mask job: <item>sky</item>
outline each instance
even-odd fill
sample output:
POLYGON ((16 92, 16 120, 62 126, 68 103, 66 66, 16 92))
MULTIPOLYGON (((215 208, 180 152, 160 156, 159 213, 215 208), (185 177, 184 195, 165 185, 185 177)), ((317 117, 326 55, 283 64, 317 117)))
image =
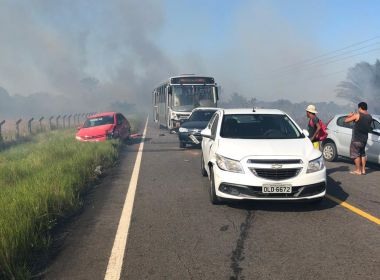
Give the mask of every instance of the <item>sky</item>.
POLYGON ((373 64, 380 56, 380 0, 321 0, 317 1, 291 0, 244 0, 228 1, 206 0, 54 0, 0 0, 0 86, 12 96, 18 95, 25 96, 37 93, 61 95, 80 104, 97 104, 98 108, 106 102, 120 101, 150 106, 151 92, 155 85, 171 76, 183 73, 192 73, 214 76, 221 89, 223 100, 235 92, 247 97, 267 101, 287 99, 293 102, 316 102, 325 101, 344 102, 336 96, 336 86, 346 78, 348 69, 363 61, 373 64))

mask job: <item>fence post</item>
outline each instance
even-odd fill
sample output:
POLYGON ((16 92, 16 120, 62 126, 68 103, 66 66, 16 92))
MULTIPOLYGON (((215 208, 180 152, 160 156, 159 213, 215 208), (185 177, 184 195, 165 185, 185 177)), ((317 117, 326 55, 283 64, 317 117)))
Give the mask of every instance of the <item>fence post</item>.
POLYGON ((53 130, 53 126, 52 121, 54 117, 55 116, 51 116, 49 119, 49 122, 50 130, 53 130))
POLYGON ((65 115, 62 117, 63 121, 63 128, 65 128, 65 120, 67 116, 68 115, 65 115))
POLYGON ((4 120, 0 122, 0 142, 4 141, 3 140, 2 133, 2 126, 5 122, 5 120, 4 120))
POLYGON ((58 115, 56 118, 56 129, 60 128, 59 127, 59 120, 61 116, 62 115, 58 115))
POLYGON ((43 115, 39 120, 40 128, 40 132, 44 131, 43 130, 42 125, 42 120, 44 119, 43 115))
POLYGON ((19 139, 20 136, 19 131, 19 124, 21 123, 22 119, 20 119, 16 121, 16 140, 19 139))
POLYGON ((68 116, 68 126, 70 129, 71 125, 71 120, 72 114, 71 114, 69 115, 68 116))
POLYGON ((28 120, 28 130, 29 134, 32 134, 32 128, 31 124, 34 119, 35 118, 32 118, 28 120))

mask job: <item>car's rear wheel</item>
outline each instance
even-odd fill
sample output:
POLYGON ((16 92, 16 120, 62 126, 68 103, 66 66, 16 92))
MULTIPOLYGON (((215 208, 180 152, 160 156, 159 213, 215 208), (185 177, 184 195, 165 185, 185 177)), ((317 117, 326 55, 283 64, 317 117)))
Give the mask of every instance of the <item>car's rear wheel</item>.
POLYGON ((205 168, 203 154, 201 157, 201 172, 202 176, 206 177, 208 174, 205 168))
POLYGON ((210 200, 212 204, 217 205, 222 203, 222 199, 216 195, 215 186, 214 175, 213 171, 213 167, 211 165, 209 169, 210 171, 210 186, 209 190, 210 200))
POLYGON ((323 146, 322 153, 325 160, 331 162, 336 160, 338 156, 336 146, 333 142, 328 142, 323 146))

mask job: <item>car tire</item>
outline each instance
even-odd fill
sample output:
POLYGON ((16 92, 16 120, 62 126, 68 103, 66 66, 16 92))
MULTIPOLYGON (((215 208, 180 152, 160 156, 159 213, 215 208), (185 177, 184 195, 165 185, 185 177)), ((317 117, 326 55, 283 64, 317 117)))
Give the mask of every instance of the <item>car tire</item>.
POLYGON ((322 150, 323 158, 327 161, 332 162, 336 160, 338 156, 337 151, 336 145, 332 142, 329 142, 324 145, 322 150))
POLYGON ((210 171, 210 185, 209 190, 210 202, 215 205, 218 205, 222 203, 222 199, 216 195, 215 186, 214 175, 213 171, 213 167, 211 165, 209 169, 210 171))
POLYGON ((185 143, 182 141, 179 142, 179 147, 182 148, 186 148, 186 143, 185 143))
POLYGON ((203 154, 201 157, 201 172, 202 176, 207 177, 208 175, 208 174, 205 168, 203 154))

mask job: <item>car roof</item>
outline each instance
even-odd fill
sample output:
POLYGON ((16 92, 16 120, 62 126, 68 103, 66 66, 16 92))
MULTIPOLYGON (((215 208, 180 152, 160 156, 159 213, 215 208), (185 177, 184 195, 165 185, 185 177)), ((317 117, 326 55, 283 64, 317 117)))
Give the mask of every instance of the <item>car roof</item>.
POLYGON ((223 111, 225 115, 236 114, 276 114, 281 115, 286 114, 282 111, 277 109, 270 109, 252 108, 237 108, 233 109, 224 109, 223 111))
POLYGON ((105 116, 112 116, 116 114, 116 112, 100 112, 102 113, 97 113, 88 117, 89 118, 95 118, 105 116))
MULTIPOLYGON (((376 119, 376 120, 380 121, 380 115, 375 114, 371 114, 372 118, 376 119)), ((346 116, 349 114, 336 114, 332 119, 342 117, 342 116, 346 116)))

